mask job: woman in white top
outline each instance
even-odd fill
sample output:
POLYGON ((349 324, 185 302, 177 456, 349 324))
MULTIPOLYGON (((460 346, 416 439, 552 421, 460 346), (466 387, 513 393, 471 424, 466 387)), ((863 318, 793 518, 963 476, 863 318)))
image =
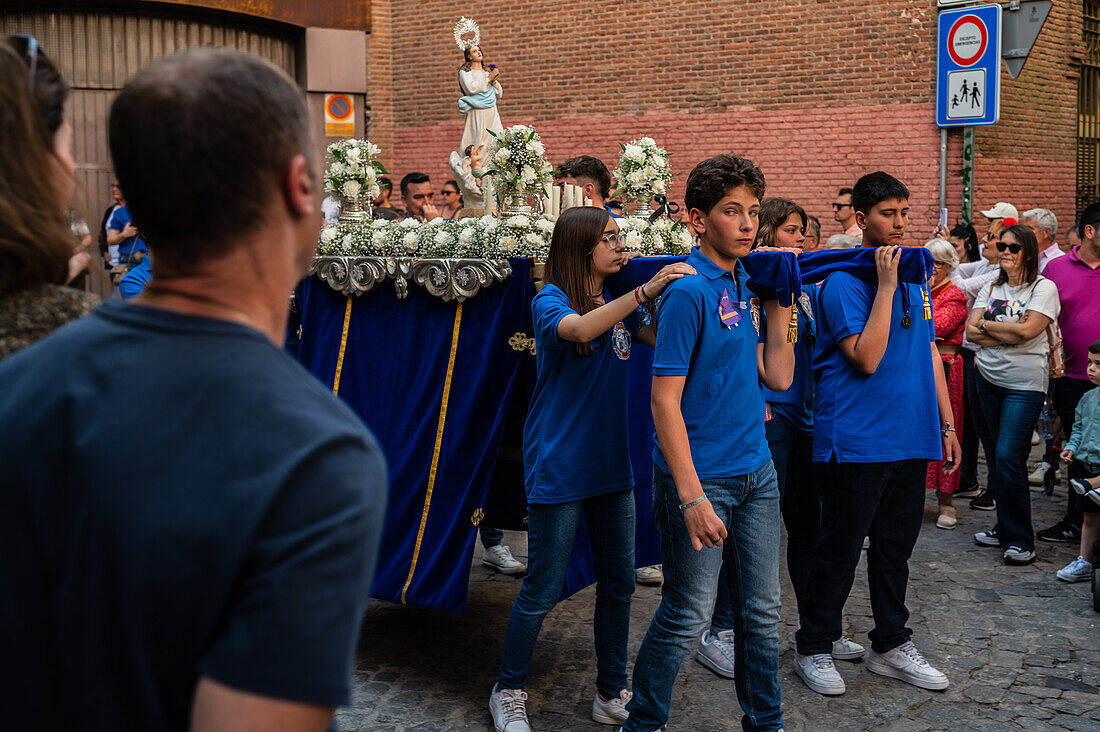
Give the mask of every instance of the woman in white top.
POLYGON ((492 139, 487 130, 499 133, 503 130, 500 118, 496 108, 497 100, 503 93, 501 85, 497 80, 500 74, 500 69, 494 65, 486 69, 483 62, 484 58, 481 48, 475 45, 464 50, 465 63, 459 69, 459 83, 463 96, 458 101, 459 110, 466 115, 463 135, 459 148, 464 151, 469 145, 478 146, 492 145, 492 139))
POLYGON ((1055 283, 1038 274, 1038 250, 1036 238, 1028 227, 1016 224, 1005 228, 996 244, 1002 273, 992 284, 983 289, 974 302, 967 326, 967 338, 981 347, 976 356, 978 396, 981 402, 982 423, 979 428, 989 461, 989 486, 996 502, 997 524, 993 529, 975 534, 978 545, 1002 547, 1005 561, 1012 564, 1027 564, 1035 557, 1026 464, 1031 445, 1030 440, 1046 396, 1049 374, 1047 327, 1058 318, 1060 303, 1055 283))

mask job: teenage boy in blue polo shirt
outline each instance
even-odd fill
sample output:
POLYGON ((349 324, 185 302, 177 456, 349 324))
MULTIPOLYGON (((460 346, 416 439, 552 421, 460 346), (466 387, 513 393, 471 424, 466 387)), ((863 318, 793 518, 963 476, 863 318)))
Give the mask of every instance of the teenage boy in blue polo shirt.
POLYGON ((843 607, 852 585, 864 537, 869 537, 868 580, 875 627, 869 634, 872 644, 867 670, 929 689, 943 690, 948 686, 948 677, 928 664, 912 643, 905 600, 909 559, 923 519, 926 462, 943 457, 951 472, 958 468, 961 452, 951 421, 952 413, 935 340, 935 328, 919 285, 898 283, 897 271, 902 237, 908 221, 909 191, 901 182, 882 171, 863 176, 854 187, 852 202, 865 247, 876 247, 877 285, 843 271, 833 273, 821 285, 814 370, 817 382, 813 452, 822 506, 821 527, 809 573, 808 594, 815 602, 800 604, 801 626, 797 634, 796 672, 814 692, 830 695, 843 694, 846 688, 830 657, 831 644, 841 636, 843 607))
POLYGON ((779 563, 779 491, 765 435, 763 385, 781 392, 792 383, 795 356, 786 334, 791 312, 773 300, 763 304, 763 312, 746 286, 747 274, 740 258, 749 252, 756 234, 758 209, 766 187, 762 172, 748 160, 724 154, 699 163, 688 177, 685 204, 699 243, 687 260, 700 276, 675 281, 665 292, 658 307, 652 403, 656 432, 654 452, 654 513, 660 538, 665 577, 661 602, 638 653, 633 676, 634 694, 623 731, 660 730, 668 719, 672 687, 683 659, 710 618, 723 560, 735 609, 736 690, 745 730, 775 731, 783 727, 778 679, 779 563))

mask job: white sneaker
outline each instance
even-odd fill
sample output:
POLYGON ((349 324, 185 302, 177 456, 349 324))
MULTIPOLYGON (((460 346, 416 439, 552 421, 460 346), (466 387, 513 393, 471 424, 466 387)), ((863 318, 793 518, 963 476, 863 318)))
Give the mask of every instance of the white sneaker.
POLYGON ((642 567, 635 570, 635 577, 638 584, 650 586, 660 586, 663 582, 663 576, 662 565, 651 565, 653 566, 642 567))
POLYGON ((696 655, 697 661, 710 669, 719 676, 730 679, 735 677, 735 654, 733 638, 734 630, 724 630, 713 636, 708 629, 703 632, 696 655))
POLYGON ((1057 572, 1058 579, 1072 583, 1086 581, 1091 579, 1093 572, 1093 564, 1079 556, 1076 559, 1057 572))
POLYGON ((907 642, 883 654, 878 654, 872 650, 867 661, 867 669, 873 673, 901 680, 921 688, 932 690, 945 690, 949 684, 948 678, 940 671, 930 666, 911 641, 907 642))
POLYGON ((482 564, 491 567, 504 574, 508 575, 519 574, 526 571, 526 566, 514 558, 508 546, 498 545, 484 549, 482 564))
POLYGON ((836 669, 832 657, 828 654, 817 654, 806 656, 796 653, 794 666, 796 674, 801 678, 812 691, 825 695, 840 695, 845 693, 846 689, 845 683, 836 669))
POLYGON ((494 726, 495 732, 530 732, 525 706, 527 695, 522 689, 509 690, 499 689, 499 684, 494 686, 491 694, 489 704, 494 726))
POLYGON ((1034 486, 1041 486, 1044 482, 1046 472, 1050 467, 1049 463, 1043 462, 1038 465, 1028 476, 1029 485, 1034 486))
POLYGON ((1014 545, 1004 551, 1003 556, 1005 562, 1009 564, 1022 565, 1028 564, 1035 560, 1036 555, 1034 551, 1014 545))
MULTIPOLYGON (((842 636, 839 640, 833 642, 831 653, 834 660, 856 660, 863 657, 866 651, 864 647, 846 636, 842 636)), ((790 649, 797 652, 796 634, 801 626, 797 624, 790 637, 789 645, 790 649)))
POLYGON ((626 706, 632 698, 632 694, 629 690, 623 689, 618 696, 607 701, 603 700, 598 691, 593 702, 592 711, 592 718, 595 722, 603 724, 622 724, 629 716, 626 706))

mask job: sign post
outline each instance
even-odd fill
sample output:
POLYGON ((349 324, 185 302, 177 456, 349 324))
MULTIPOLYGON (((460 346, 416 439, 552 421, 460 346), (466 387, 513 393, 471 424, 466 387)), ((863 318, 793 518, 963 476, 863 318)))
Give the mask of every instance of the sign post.
POLYGON ((1001 7, 997 3, 942 11, 938 16, 937 50, 937 89, 936 122, 941 127, 989 125, 998 122, 1000 109, 1001 7))

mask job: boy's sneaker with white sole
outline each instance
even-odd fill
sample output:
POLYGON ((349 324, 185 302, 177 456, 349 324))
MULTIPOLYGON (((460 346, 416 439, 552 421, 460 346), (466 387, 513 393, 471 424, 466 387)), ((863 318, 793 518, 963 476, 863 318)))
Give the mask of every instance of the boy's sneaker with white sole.
POLYGON ((1093 573, 1093 567, 1092 563, 1086 560, 1081 556, 1078 557, 1055 574, 1060 580, 1071 583, 1090 581, 1093 573))
POLYGON ((622 724, 629 716, 626 706, 632 698, 632 692, 623 688, 617 696, 605 701, 598 691, 593 702, 592 711, 592 720, 601 724, 622 724))
POLYGON ((830 654, 817 654, 806 656, 795 653, 795 672, 806 684, 812 691, 824 695, 841 695, 845 693, 846 689, 845 683, 836 669, 830 654))
POLYGON ((943 690, 948 687, 949 681, 945 674, 936 669, 929 664, 910 640, 880 655, 872 650, 867 661, 867 669, 873 673, 901 680, 921 688, 932 690, 943 690))
POLYGON ((510 551, 510 547, 503 545, 484 548, 482 565, 492 567, 503 574, 510 575, 522 573, 526 571, 526 566, 514 558, 510 551))
POLYGON ((709 629, 703 632, 696 655, 697 661, 710 669, 719 676, 730 679, 734 678, 735 661, 734 640, 734 630, 724 630, 712 635, 709 629))
POLYGON ((526 712, 525 705, 527 698, 526 692, 521 689, 508 690, 500 689, 498 683, 492 690, 489 704, 495 732, 531 732, 526 712))

